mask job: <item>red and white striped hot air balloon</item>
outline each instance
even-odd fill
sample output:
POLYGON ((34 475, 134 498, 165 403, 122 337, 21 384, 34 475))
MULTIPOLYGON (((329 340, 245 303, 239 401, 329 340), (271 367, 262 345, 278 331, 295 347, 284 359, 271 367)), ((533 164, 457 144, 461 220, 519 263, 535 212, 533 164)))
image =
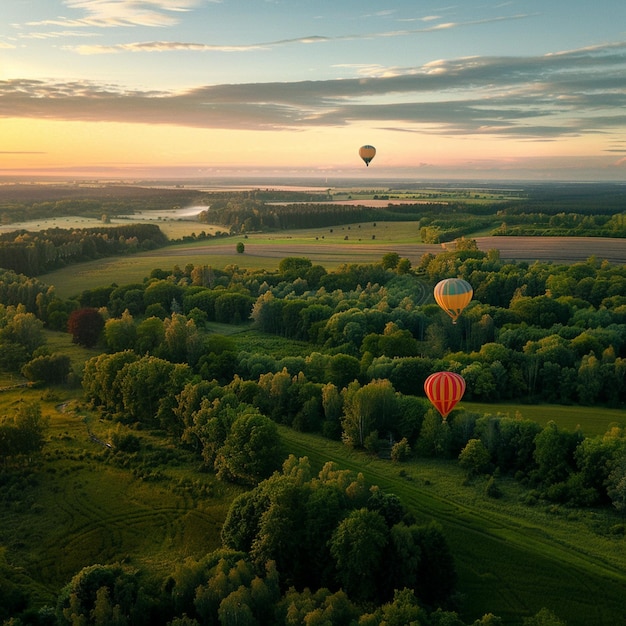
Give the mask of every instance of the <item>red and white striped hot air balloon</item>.
POLYGON ((424 384, 424 389, 427 396, 433 405, 441 415, 444 420, 463 396, 466 386, 464 378, 457 373, 444 371, 431 374, 426 380, 424 384))

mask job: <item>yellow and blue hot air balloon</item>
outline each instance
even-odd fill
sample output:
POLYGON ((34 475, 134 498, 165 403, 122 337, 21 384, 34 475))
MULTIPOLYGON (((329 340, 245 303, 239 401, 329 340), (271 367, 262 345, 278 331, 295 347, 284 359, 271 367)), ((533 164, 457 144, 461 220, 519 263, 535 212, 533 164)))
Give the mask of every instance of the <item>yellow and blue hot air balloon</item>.
POLYGON ((374 158, 376 151, 375 147, 368 145, 363 145, 359 150, 359 155, 363 160, 368 167, 370 162, 374 158))
POLYGON ((456 320, 471 300, 473 295, 473 289, 467 281, 459 278, 450 278, 440 281, 434 288, 434 297, 437 303, 452 319, 455 324, 456 320))
POLYGON ((427 396, 433 405, 439 412, 445 422, 448 415, 463 396, 465 391, 466 385, 464 378, 458 373, 444 371, 431 374, 426 380, 424 384, 424 389, 427 396))

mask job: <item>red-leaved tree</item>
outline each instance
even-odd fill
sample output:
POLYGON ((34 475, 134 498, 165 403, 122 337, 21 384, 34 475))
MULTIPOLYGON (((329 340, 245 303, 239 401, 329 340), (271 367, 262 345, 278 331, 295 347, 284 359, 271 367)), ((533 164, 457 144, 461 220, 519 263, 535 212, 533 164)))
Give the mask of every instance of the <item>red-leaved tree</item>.
POLYGON ((72 335, 74 344, 75 342, 85 347, 93 347, 97 342, 101 334, 105 324, 104 319, 97 309, 89 307, 73 311, 70 315, 68 321, 68 332, 72 335))

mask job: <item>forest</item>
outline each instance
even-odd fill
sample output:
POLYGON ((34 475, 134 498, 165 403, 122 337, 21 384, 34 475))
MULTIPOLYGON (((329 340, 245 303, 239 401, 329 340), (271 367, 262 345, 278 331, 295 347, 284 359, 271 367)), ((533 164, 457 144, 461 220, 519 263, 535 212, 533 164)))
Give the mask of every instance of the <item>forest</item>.
POLYGON ((23 229, 0 234, 0 267, 30 276, 36 276, 60 267, 114 255, 122 255, 143 250, 148 250, 163 246, 167 243, 167 239, 159 227, 153 224, 135 224, 129 225, 74 229, 49 228, 35 232, 30 232, 23 229))
MULTIPOLYGON (((344 264, 332 272, 304 257, 285 257, 276 271, 188 264, 167 269, 155 268, 143 282, 97 286, 63 300, 44 279, 6 267, 0 274, 0 370, 19 384, 55 394, 71 391, 81 399, 79 414, 100 450, 90 457, 112 468, 130 468, 145 484, 165 482, 166 469, 191 458, 199 474, 217 479, 200 496, 208 501, 229 489, 218 539, 203 556, 185 559, 167 573, 122 560, 82 564, 41 603, 30 596, 35 582, 10 561, 24 546, 9 544, 7 530, 0 537, 0 617, 6 625, 159 624, 175 626, 202 624, 417 624, 421 626, 566 625, 554 605, 505 619, 485 606, 470 618, 459 582, 455 557, 441 525, 421 518, 396 495, 365 479, 363 473, 328 462, 319 466, 287 449, 281 429, 310 434, 400 469, 421 458, 460 468, 469 489, 480 483, 491 500, 501 500, 505 484, 515 483, 523 507, 565 507, 569 512, 594 511, 611 520, 611 535, 623 543, 626 532, 626 423, 616 423, 600 434, 565 430, 552 421, 545 425, 518 416, 475 412, 460 405, 444 420, 424 395, 424 380, 435 371, 458 372, 466 381, 465 401, 543 403, 624 409, 626 402, 626 269, 595 258, 572 264, 503 262, 496 250, 481 252, 470 237, 463 237, 453 250, 423 255, 417 265, 391 251, 374 264, 344 264), (473 286, 473 298, 455 325, 433 299, 433 285, 449 276, 461 277, 473 286), (48 345, 49 332, 64 332, 89 356, 76 361, 48 345), (148 447, 146 436, 160 438, 160 448, 148 447), (91 432, 91 424, 106 424, 105 434, 91 432)), ((14 516, 51 467, 49 427, 38 403, 22 402, 0 422, 2 509, 14 516)), ((617 225, 624 216, 609 209, 610 219, 617 225)))
POLYGON ((485 200, 478 194, 467 198, 464 194, 449 196, 440 192, 424 194, 426 198, 415 198, 415 202, 397 190, 348 195, 349 203, 320 195, 314 202, 293 198, 293 194, 285 192, 284 199, 279 200, 257 191, 245 191, 223 197, 205 196, 202 202, 209 207, 198 216, 201 222, 226 226, 232 233, 243 233, 277 229, 293 229, 322 227, 368 221, 418 221, 422 242, 427 243, 439 243, 473 235, 477 232, 487 232, 492 235, 575 236, 626 237, 626 225, 623 211, 624 194, 621 188, 598 189, 595 185, 593 200, 584 193, 573 198, 564 193, 556 198, 542 187, 531 191, 524 197, 509 197, 503 193, 496 199, 485 200), (372 207, 366 202, 368 198, 389 200, 387 207, 372 207), (401 205, 393 201, 402 199, 401 205))

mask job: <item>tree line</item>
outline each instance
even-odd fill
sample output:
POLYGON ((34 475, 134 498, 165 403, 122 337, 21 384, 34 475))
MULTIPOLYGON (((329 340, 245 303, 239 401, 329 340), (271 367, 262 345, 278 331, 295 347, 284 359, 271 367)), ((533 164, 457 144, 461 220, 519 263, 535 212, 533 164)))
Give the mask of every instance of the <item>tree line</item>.
POLYGON ((0 267, 29 276, 34 276, 75 263, 142 250, 147 250, 163 246, 168 242, 167 238, 157 225, 149 224, 133 224, 119 226, 72 229, 51 228, 35 232, 20 230, 0 234, 0 267))
MULTIPOLYGON (((625 237, 626 233, 623 204, 623 190, 611 186, 566 193, 560 188, 530 186, 521 198, 480 202, 470 199, 451 199, 420 203, 389 204, 385 207, 345 204, 341 200, 326 202, 322 193, 315 198, 295 199, 292 193, 261 193, 257 190, 233 193, 209 194, 205 198, 208 208, 199 215, 199 221, 222 225, 232 233, 244 233, 269 230, 330 227, 357 222, 417 221, 421 239, 426 243, 439 243, 489 230, 489 234, 507 236, 523 235, 625 237)), ((388 198, 391 193, 378 196, 388 198)))
POLYGON ((206 348, 212 342, 203 330, 208 322, 246 323, 251 318, 258 330, 309 343, 309 352, 285 362, 292 375, 300 370, 314 382, 333 380, 341 385, 355 378, 362 383, 381 378, 389 379, 400 393, 411 394, 434 368, 454 369, 468 380, 466 398, 483 401, 496 400, 539 401, 622 406, 625 394, 626 318, 626 276, 623 268, 592 260, 567 266, 501 262, 496 252, 480 252, 466 242, 469 249, 424 256, 416 268, 393 258, 372 265, 346 265, 331 273, 305 259, 283 259, 277 272, 250 272, 233 267, 222 270, 192 265, 166 272, 157 269, 142 283, 85 290, 76 300, 62 301, 27 279, 10 283, 16 290, 36 293, 33 314, 49 328, 66 329, 71 315, 76 341, 91 345, 102 337, 110 350, 132 349, 211 371, 219 380, 282 369, 281 359, 232 348, 227 340, 214 340, 215 349, 206 348), (455 326, 428 295, 435 282, 450 275, 462 277, 474 286, 474 299, 455 326), (97 327, 74 322, 87 315, 86 309, 97 309, 91 318, 97 327), (81 328, 92 334, 93 342, 80 335, 81 328))
POLYGON ((99 219, 104 215, 111 217, 152 210, 162 210, 188 206, 200 201, 202 193, 192 189, 145 187, 125 185, 104 185, 100 184, 70 185, 16 184, 18 185, 3 185, 0 203, 0 219, 6 223, 71 216, 78 216, 99 219))
MULTIPOLYGON (((482 421, 460 415, 462 438, 455 430, 454 414, 447 429, 438 428, 424 403, 422 384, 429 374, 442 368, 458 372, 467 380, 466 399, 536 401, 623 406, 626 392, 626 313, 624 269, 593 260, 568 266, 500 262, 496 254, 479 252, 466 242, 466 250, 424 256, 417 277, 413 271, 398 273, 400 259, 388 254, 379 265, 344 267, 335 272, 317 271, 308 259, 286 258, 276 274, 221 270, 191 266, 167 274, 157 269, 144 284, 85 291, 67 317, 76 341, 90 346, 102 342, 111 352, 98 358, 107 375, 88 362, 83 380, 87 396, 128 419, 159 426, 198 442, 200 450, 218 449, 225 441, 204 441, 192 425, 195 409, 176 409, 189 417, 181 423, 175 415, 173 400, 194 375, 234 387, 251 409, 280 423, 342 439, 354 446, 375 450, 388 438, 418 452, 456 457, 471 439, 480 439, 491 457, 484 465, 519 474, 564 501, 582 498, 575 487, 550 490, 536 461, 533 445, 521 466, 505 464, 496 456, 507 446, 490 444, 482 421), (306 342, 311 348, 300 356, 276 357, 238 347, 233 339, 204 332, 207 321, 243 322, 251 316, 259 330, 306 342), (414 302, 423 278, 434 282, 449 274, 462 276, 475 286, 475 299, 455 326, 435 304, 414 302), (137 395, 138 380, 152 380, 155 386, 144 385, 143 395, 137 395), (322 286, 309 290, 307 278, 322 286)), ((40 345, 43 323, 36 314, 8 306, 0 319, 5 368, 20 364, 30 380, 57 380, 70 366, 40 345)), ((605 445, 601 479, 588 477, 582 482, 589 503, 619 502, 620 496, 608 481, 621 446, 619 433, 605 445)), ((559 448, 569 455, 558 483, 580 480, 587 461, 581 439, 559 448)))
POLYGON ((626 433, 623 428, 612 428, 600 437, 585 438, 583 431, 565 432, 552 423, 542 428, 536 422, 497 415, 481 415, 458 408, 444 422, 423 396, 398 393, 389 379, 376 379, 362 385, 357 379, 322 383, 308 379, 302 369, 291 375, 285 366, 281 371, 248 378, 235 374, 231 382, 221 385, 216 379, 196 381, 191 367, 151 356, 140 356, 129 350, 92 358, 86 364, 82 381, 86 398, 114 419, 132 426, 163 429, 198 454, 206 466, 224 479, 251 485, 268 476, 279 466, 282 453, 272 424, 276 422, 306 432, 315 432, 376 455, 386 449, 395 462, 415 456, 463 459, 469 475, 497 473, 511 475, 530 488, 532 497, 579 506, 613 506, 620 511, 626 503, 625 478, 626 433))

